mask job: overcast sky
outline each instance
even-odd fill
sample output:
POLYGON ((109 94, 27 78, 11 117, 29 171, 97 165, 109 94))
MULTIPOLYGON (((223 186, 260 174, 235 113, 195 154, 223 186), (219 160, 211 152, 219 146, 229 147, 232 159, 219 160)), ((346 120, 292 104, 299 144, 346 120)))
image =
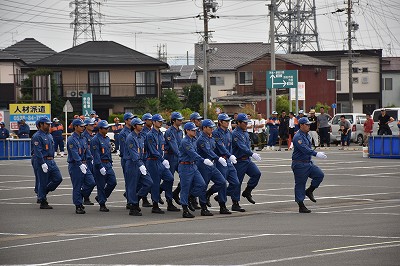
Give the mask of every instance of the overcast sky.
MULTIPOLYGON (((194 44, 202 39, 198 32, 203 31, 203 21, 195 17, 202 13, 202 0, 108 0, 101 1, 100 12, 103 16, 100 21, 104 24, 100 29, 96 28, 97 40, 112 40, 157 58, 157 46, 165 45, 169 64, 183 64, 187 51, 193 60, 194 44)), ((16 42, 28 38, 34 38, 58 52, 71 48, 73 41, 73 28, 69 27, 73 19, 70 15, 73 10, 69 0, 0 0, 0 50, 16 42)), ((400 0, 359 0, 354 6, 354 19, 359 25, 353 44, 353 49, 383 49, 384 56, 400 56, 400 0)), ((269 26, 268 8, 266 5, 271 1, 261 0, 215 0, 219 5, 216 14, 220 17, 209 21, 209 30, 213 31, 211 42, 268 42, 269 26)), ((316 0, 317 23, 320 45, 322 50, 338 50, 347 49, 347 39, 346 12, 331 13, 339 9, 346 8, 347 4, 345 0, 316 0)), ((100 8, 95 6, 97 12, 100 8)))

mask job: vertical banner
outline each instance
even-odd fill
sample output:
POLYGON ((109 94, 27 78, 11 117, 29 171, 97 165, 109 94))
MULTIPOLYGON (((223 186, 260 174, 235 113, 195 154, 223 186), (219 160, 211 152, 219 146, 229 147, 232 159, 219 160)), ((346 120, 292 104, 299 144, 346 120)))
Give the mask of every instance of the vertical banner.
POLYGON ((93 109, 92 94, 93 93, 86 93, 82 94, 82 115, 86 117, 86 118, 90 117, 90 113, 93 109))

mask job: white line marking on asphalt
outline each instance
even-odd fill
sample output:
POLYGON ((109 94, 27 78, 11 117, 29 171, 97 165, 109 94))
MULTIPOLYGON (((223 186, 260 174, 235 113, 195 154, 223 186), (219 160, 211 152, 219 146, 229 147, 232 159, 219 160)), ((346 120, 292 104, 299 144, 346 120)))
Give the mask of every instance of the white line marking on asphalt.
POLYGON ((400 205, 395 205, 393 206, 380 206, 374 207, 362 208, 352 209, 344 210, 328 211, 318 211, 318 213, 328 213, 345 212, 355 211, 364 210, 369 210, 378 209, 391 208, 395 208, 400 207, 400 205))
POLYGON ((0 235, 4 235, 15 236, 23 236, 28 234, 16 233, 1 233, 0 231, 0 235))
POLYGON ((375 245, 384 245, 388 244, 399 243, 400 241, 389 241, 391 242, 387 242, 373 243, 363 244, 348 246, 339 247, 327 249, 315 250, 311 252, 322 252, 336 250, 344 249, 348 249, 356 247, 372 246, 375 245))

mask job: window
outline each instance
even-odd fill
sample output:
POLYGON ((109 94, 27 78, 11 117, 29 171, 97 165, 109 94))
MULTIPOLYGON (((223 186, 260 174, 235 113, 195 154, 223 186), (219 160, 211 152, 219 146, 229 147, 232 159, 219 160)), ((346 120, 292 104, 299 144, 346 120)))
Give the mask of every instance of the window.
POLYGON ((384 90, 391 90, 393 89, 392 85, 393 87, 393 82, 392 78, 384 78, 384 90))
POLYGON ((62 91, 62 72, 60 71, 56 71, 54 72, 53 73, 53 77, 56 84, 56 87, 57 95, 61 96, 63 92, 62 91))
POLYGON ((362 68, 362 72, 364 73, 368 73, 368 68, 366 67, 364 68, 362 68))
POLYGON ((336 78, 336 70, 334 69, 328 69, 327 72, 327 80, 335 80, 336 78))
POLYGON ((341 80, 336 80, 336 91, 341 91, 341 80))
POLYGON ((89 74, 89 91, 94 95, 108 95, 110 94, 110 90, 109 73, 108 71, 90 71, 89 74))
POLYGON ((359 83, 359 78, 357 77, 353 77, 353 84, 355 84, 359 83))
POLYGON ((359 72, 359 68, 355 67, 352 68, 352 73, 358 73, 359 72))
POLYGON ((139 71, 137 72, 136 73, 136 95, 143 95, 150 94, 155 95, 156 93, 156 72, 154 71, 139 71))
POLYGON ((210 77, 210 85, 224 85, 224 77, 210 77))
POLYGON ((124 107, 124 113, 131 112, 129 113, 134 113, 134 108, 132 107, 124 107))
POLYGON ((239 72, 239 84, 242 85, 251 85, 253 82, 253 72, 239 72))

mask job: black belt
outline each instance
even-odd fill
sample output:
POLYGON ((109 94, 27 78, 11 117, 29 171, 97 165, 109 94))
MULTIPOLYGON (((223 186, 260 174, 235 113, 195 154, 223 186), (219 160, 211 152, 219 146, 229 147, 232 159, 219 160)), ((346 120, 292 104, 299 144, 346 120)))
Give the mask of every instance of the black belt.
POLYGON ((187 161, 183 161, 181 162, 180 163, 180 164, 189 165, 196 163, 194 162, 187 161))
POLYGON ((250 158, 248 157, 241 157, 236 159, 240 160, 246 160, 250 158))
POLYGON ((53 160, 55 158, 53 157, 43 157, 43 159, 48 160, 53 160))
POLYGON ((101 160, 101 162, 106 163, 110 162, 110 160, 101 160))
POLYGON ((294 162, 308 163, 312 162, 309 160, 291 160, 294 162))
POLYGON ((148 157, 147 160, 158 160, 158 158, 154 157, 148 157))

